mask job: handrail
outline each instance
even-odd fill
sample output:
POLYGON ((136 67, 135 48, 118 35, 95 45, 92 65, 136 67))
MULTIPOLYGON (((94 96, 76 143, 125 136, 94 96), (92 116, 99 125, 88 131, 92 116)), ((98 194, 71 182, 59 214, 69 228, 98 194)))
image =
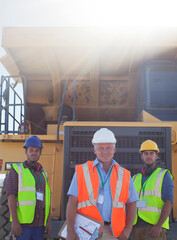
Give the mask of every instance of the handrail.
POLYGON ((59 137, 59 130, 61 122, 62 114, 63 107, 66 93, 67 87, 69 81, 73 81, 73 117, 72 121, 75 121, 75 116, 76 100, 76 84, 75 79, 69 78, 71 79, 67 79, 65 83, 64 89, 62 97, 62 99, 58 114, 58 118, 57 131, 57 142, 60 142, 59 137))
POLYGON ((15 129, 15 123, 19 123, 18 124, 22 123, 22 119, 23 119, 24 125, 24 132, 26 132, 26 106, 26 78, 22 75, 13 75, 11 76, 1 76, 0 91, 0 133, 6 133, 4 134, 12 133, 14 134, 19 132, 16 130, 15 129), (10 83, 10 79, 12 79, 13 78, 21 78, 23 79, 24 91, 24 104, 22 100, 22 99, 19 95, 14 89, 18 80, 15 83, 13 87, 10 83), (16 115, 16 111, 17 107, 20 107, 20 120, 17 120, 16 115), (9 130, 9 117, 11 117, 13 130, 9 130), (10 90, 11 90, 14 96, 13 99, 13 103, 10 103, 10 90), (3 125, 5 125, 5 127, 3 131, 1 127, 3 125), (2 114, 3 109, 5 111, 4 115, 3 117, 2 114), (10 112, 9 107, 12 107, 12 109, 10 112), (4 117, 4 122, 2 122, 3 118, 4 117), (3 105, 3 99, 5 104, 3 105), (16 103, 16 101, 19 101, 19 103, 16 103), (21 109, 24 107, 24 110, 21 109), (24 115, 23 113, 22 111, 24 111, 24 115))

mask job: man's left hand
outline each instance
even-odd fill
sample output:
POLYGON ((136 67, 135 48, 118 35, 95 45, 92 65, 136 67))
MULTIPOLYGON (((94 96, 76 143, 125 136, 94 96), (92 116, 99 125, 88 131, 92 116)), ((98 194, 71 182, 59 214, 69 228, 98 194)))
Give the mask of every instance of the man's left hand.
POLYGON ((149 232, 149 236, 153 238, 158 237, 160 234, 162 230, 162 227, 157 225, 156 225, 152 226, 152 227, 149 232))
POLYGON ((121 234, 119 235, 118 239, 121 240, 128 240, 129 237, 131 232, 132 228, 125 227, 121 234))

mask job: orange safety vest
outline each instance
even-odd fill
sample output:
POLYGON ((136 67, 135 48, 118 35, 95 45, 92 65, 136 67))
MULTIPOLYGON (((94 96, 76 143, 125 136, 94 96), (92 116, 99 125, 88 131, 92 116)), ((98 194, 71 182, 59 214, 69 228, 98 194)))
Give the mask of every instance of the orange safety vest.
MULTIPOLYGON (((97 220, 103 222, 101 215, 96 205, 98 195, 99 183, 99 176, 95 165, 93 168, 94 161, 89 161, 81 165, 76 166, 77 177, 78 189, 78 203, 77 212, 84 214, 97 220)), ((118 237, 122 232, 125 226, 126 222, 126 216, 125 207, 127 200, 129 196, 129 188, 130 172, 117 164, 116 163, 113 167, 110 179, 111 188, 112 202, 112 211, 111 224, 113 235, 118 237)))

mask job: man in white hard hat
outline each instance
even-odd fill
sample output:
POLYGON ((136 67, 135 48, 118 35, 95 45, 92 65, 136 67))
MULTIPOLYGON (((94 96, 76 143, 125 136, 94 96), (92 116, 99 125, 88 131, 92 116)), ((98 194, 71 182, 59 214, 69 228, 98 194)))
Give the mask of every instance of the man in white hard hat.
POLYGON ((97 157, 94 161, 89 161, 84 164, 76 166, 76 171, 73 177, 73 179, 68 192, 69 198, 66 211, 67 227, 67 240, 79 240, 79 239, 74 226, 76 213, 81 213, 96 220, 103 222, 104 224, 103 230, 98 239, 116 239, 123 240, 128 239, 132 229, 133 223, 136 213, 136 202, 138 199, 129 171, 121 167, 113 158, 114 154, 116 151, 116 139, 112 131, 111 131, 106 128, 102 128, 93 135, 92 143, 94 146, 94 152, 97 157))

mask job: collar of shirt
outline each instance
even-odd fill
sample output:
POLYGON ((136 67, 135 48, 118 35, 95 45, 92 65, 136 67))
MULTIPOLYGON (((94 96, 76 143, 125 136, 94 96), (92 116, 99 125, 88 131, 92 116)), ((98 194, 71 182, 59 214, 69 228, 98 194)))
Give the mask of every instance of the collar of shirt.
MULTIPOLYGON (((33 169, 30 167, 27 160, 26 159, 23 163, 24 168, 29 168, 27 169, 31 170, 33 169)), ((35 172, 39 172, 41 173, 42 171, 42 165, 38 163, 40 166, 39 165, 39 170, 37 171, 34 169, 33 170, 35 170, 35 172)))
POLYGON ((102 195, 104 200, 101 204, 97 202, 97 207, 104 221, 109 222, 111 221, 112 203, 112 198, 110 192, 111 192, 110 185, 110 181, 105 180, 110 178, 110 172, 114 166, 116 166, 118 163, 113 159, 112 158, 112 163, 110 168, 107 174, 106 173, 103 168, 103 164, 99 162, 100 161, 96 158, 93 164, 93 170, 97 171, 97 165, 100 170, 101 176, 99 174, 99 195, 102 195), (104 187, 104 189, 103 190, 102 182, 101 178, 105 182, 104 187))
MULTIPOLYGON (((99 160, 96 158, 93 164, 93 170, 95 166, 96 168, 96 164, 97 165, 103 169, 103 165, 100 161, 99 163, 99 160)), ((117 164, 118 166, 118 163, 113 159, 112 158, 112 163, 110 168, 115 165, 117 164)), ((109 168, 109 170, 110 170, 110 169, 109 168)), ((109 171, 108 170, 108 172, 109 172, 109 171)))

